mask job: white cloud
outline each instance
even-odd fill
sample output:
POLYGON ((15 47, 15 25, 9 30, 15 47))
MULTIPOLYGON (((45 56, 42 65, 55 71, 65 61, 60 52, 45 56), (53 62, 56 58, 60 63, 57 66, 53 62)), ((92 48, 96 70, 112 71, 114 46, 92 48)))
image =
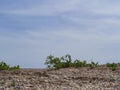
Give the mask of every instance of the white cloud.
POLYGON ((81 12, 86 12, 95 14, 108 15, 120 15, 119 11, 120 7, 118 3, 119 3, 119 1, 115 1, 113 4, 113 1, 103 0, 92 0, 94 1, 86 0, 60 0, 58 1, 52 0, 48 1, 43 1, 41 5, 41 2, 33 2, 33 5, 30 4, 30 7, 27 3, 27 8, 11 9, 7 10, 3 9, 5 10, 1 10, 1 12, 6 13, 16 14, 21 15, 52 15, 52 16, 64 13, 71 12, 77 12, 79 14, 83 13, 81 12))
MULTIPOLYGON (((96 13, 96 14, 102 14, 102 15, 120 15, 119 10, 120 10, 120 6, 117 4, 117 2, 116 3, 112 3, 112 2, 111 3, 108 2, 108 3, 104 3, 104 1, 102 3, 97 3, 97 5, 93 7, 91 10, 93 13, 96 13)), ((119 3, 119 2, 118 3, 119 3)))
POLYGON ((42 4, 38 4, 39 2, 36 4, 38 5, 32 6, 28 7, 30 8, 22 9, 24 8, 20 9, 14 9, 7 11, 3 11, 1 12, 13 14, 24 15, 54 15, 52 16, 59 14, 70 11, 74 11, 74 10, 78 9, 78 7, 80 2, 81 1, 77 0, 72 1, 74 0, 68 0, 64 1, 66 0, 58 1, 53 1, 55 0, 51 1, 47 1, 46 3, 46 1, 42 4))

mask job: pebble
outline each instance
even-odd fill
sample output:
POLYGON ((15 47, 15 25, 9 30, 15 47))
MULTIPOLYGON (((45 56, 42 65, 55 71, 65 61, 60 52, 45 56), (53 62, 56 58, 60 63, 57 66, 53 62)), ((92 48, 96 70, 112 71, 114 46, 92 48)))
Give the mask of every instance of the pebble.
POLYGON ((68 68, 57 70, 47 70, 47 69, 43 71, 44 70, 25 70, 21 70, 20 69, 19 74, 14 71, 6 71, 0 73, 0 90, 119 90, 120 88, 120 67, 117 72, 112 72, 108 69, 107 68, 103 70, 103 69, 98 67, 95 69, 89 69, 88 71, 88 68, 68 68), (21 73, 23 74, 20 74, 21 73))

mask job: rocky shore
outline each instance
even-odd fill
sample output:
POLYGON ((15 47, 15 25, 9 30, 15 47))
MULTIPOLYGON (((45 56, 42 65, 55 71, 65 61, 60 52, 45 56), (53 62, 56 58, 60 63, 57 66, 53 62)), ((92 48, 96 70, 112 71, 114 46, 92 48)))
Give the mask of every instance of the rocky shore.
POLYGON ((25 69, 9 71, 0 71, 0 90, 120 90, 120 67, 116 68, 118 69, 114 71, 111 70, 107 67, 104 66, 100 66, 92 69, 86 67, 78 68, 65 68, 57 70, 41 69, 25 69))

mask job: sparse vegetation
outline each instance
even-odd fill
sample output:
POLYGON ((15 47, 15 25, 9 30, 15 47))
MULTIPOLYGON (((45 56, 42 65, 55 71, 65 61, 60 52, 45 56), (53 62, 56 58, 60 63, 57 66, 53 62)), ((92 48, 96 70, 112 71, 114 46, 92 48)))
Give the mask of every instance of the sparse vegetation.
POLYGON ((88 64, 87 63, 84 59, 84 61, 81 61, 77 59, 77 60, 74 61, 73 64, 74 67, 87 67, 88 64))
POLYGON ((106 66, 108 67, 113 71, 115 71, 117 68, 117 64, 113 63, 107 63, 106 66))
MULTIPOLYGON (((63 68, 74 67, 76 68, 81 67, 90 67, 90 69, 92 69, 100 65, 99 64, 98 62, 94 62, 92 61, 89 63, 88 64, 85 60, 81 61, 77 59, 76 60, 72 60, 71 55, 67 54, 68 55, 63 56, 59 58, 60 57, 55 57, 51 55, 47 57, 45 64, 45 66, 46 64, 48 68, 57 69, 63 68)), ((117 68, 117 64, 113 63, 107 63, 106 66, 108 67, 113 71, 115 71, 117 68)))
POLYGON ((2 61, 1 63, 0 61, 0 70, 7 70, 11 67, 9 65, 2 61))
POLYGON ((11 83, 11 87, 12 85, 14 87, 16 83, 14 82, 16 81, 12 81, 11 83))
POLYGON ((96 63, 92 61, 91 62, 91 63, 87 65, 90 66, 91 69, 97 67, 99 65, 97 61, 96 63))
POLYGON ((0 64, 0 70, 13 70, 20 69, 20 66, 19 65, 10 67, 11 66, 5 63, 6 62, 1 61, 0 64))
POLYGON ((92 61, 91 63, 87 63, 84 59, 84 61, 77 60, 79 59, 73 60, 72 61, 71 55, 67 54, 68 55, 63 56, 59 58, 60 57, 55 57, 51 55, 47 57, 46 61, 45 62, 45 66, 46 64, 48 68, 57 69, 63 68, 74 67, 76 68, 81 67, 90 67, 91 69, 97 67, 99 65, 98 62, 96 63, 92 61))
POLYGON ((12 70, 16 70, 20 69, 20 66, 18 64, 17 66, 13 66, 8 69, 12 70))

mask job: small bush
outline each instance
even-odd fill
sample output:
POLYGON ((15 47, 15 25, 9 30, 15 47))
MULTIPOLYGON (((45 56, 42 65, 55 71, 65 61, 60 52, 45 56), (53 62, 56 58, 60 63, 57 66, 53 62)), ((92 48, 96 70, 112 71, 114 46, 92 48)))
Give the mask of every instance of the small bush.
POLYGON ((50 56, 48 56, 46 60, 45 65, 47 65, 48 68, 53 68, 57 69, 61 68, 61 62, 60 58, 52 56, 51 54, 50 56))
POLYGON ((96 63, 92 61, 91 62, 91 63, 87 65, 90 66, 91 69, 97 67, 99 65, 97 61, 96 63))
POLYGON ((113 71, 115 71, 117 68, 117 64, 113 63, 107 63, 106 66, 108 67, 113 71))
POLYGON ((5 63, 6 62, 1 61, 0 64, 0 70, 11 70, 20 69, 20 66, 19 65, 11 67, 9 67, 11 66, 5 63))
POLYGON ((66 55, 61 57, 61 60, 60 58, 62 68, 72 67, 72 60, 70 55, 68 54, 66 55))
POLYGON ((73 64, 74 67, 86 67, 87 65, 86 61, 84 60, 85 61, 75 60, 73 64))
POLYGON ((6 64, 6 63, 2 61, 1 63, 0 61, 0 70, 8 70, 10 66, 6 64))
POLYGON ((11 67, 8 69, 13 70, 19 70, 20 68, 20 66, 18 65, 16 66, 11 67))

